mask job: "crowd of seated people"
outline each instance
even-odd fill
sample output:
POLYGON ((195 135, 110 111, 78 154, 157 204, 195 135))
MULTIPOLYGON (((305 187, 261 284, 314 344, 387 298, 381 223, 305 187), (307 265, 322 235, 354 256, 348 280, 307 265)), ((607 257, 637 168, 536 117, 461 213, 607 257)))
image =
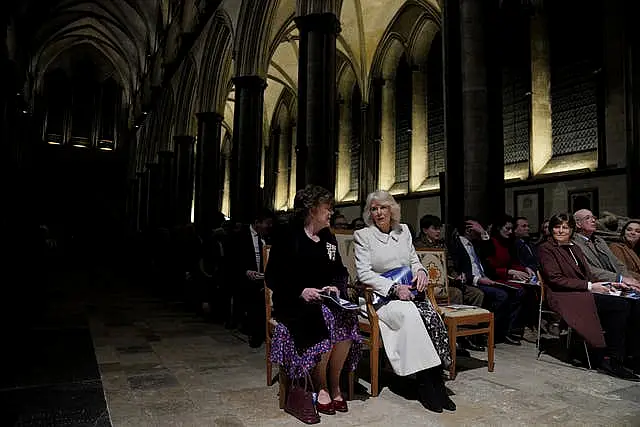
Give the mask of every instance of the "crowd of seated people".
MULTIPOLYGON (((199 237, 191 226, 159 231, 155 236, 156 268, 172 270, 171 280, 193 281, 188 293, 196 302, 203 303, 214 320, 246 333, 250 347, 259 348, 265 340, 264 280, 273 291, 274 316, 279 322, 272 348, 271 360, 284 366, 290 378, 310 375, 318 393, 316 405, 324 415, 348 410, 340 390, 339 373, 345 366, 353 370, 358 360, 359 339, 356 318, 321 304, 318 292, 331 290, 345 296, 346 274, 333 232, 354 232, 356 280, 373 289, 385 351, 395 374, 416 376, 419 401, 430 411, 455 410, 455 405, 445 390, 441 372, 451 363, 447 332, 441 318, 428 299, 416 298, 415 290, 424 291, 428 285, 427 275, 417 258, 416 249, 446 249, 449 287, 434 289, 435 296, 450 303, 482 307, 495 313, 495 342, 516 345, 537 327, 538 302, 540 295, 537 278, 541 274, 549 306, 588 343, 596 365, 605 372, 624 379, 636 380, 640 369, 640 346, 632 336, 640 327, 640 301, 612 295, 615 291, 640 291, 640 221, 630 220, 616 231, 617 237, 604 240, 597 234, 597 219, 589 210, 579 210, 573 215, 556 215, 541 224, 538 238, 531 239, 528 218, 504 215, 484 225, 471 216, 447 228, 437 216, 423 215, 417 237, 401 219, 399 205, 387 191, 377 191, 369 195, 362 217, 350 221, 342 214, 333 212, 333 197, 321 187, 309 187, 296 193, 294 213, 258 212, 251 224, 239 224, 220 215, 209 235, 199 237), (404 268, 409 271, 409 283, 394 281, 387 273, 404 268), (270 264, 265 268, 262 248, 272 244, 270 264)), ((459 354, 485 350, 486 340, 461 338, 457 343, 459 354)))

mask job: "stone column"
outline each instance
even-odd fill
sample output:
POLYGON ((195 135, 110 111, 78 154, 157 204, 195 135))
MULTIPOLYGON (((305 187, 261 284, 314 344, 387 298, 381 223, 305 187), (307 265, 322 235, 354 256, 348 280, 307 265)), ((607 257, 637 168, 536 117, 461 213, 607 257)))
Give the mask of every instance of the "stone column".
POLYGON ((297 139, 297 127, 294 122, 291 126, 291 134, 290 149, 291 157, 289 169, 289 194, 288 198, 289 206, 292 207, 297 189, 296 187, 297 177, 296 173, 297 163, 297 155, 296 151, 297 139))
POLYGON ((530 175, 535 176, 541 171, 551 158, 553 153, 551 109, 551 93, 550 88, 551 78, 549 37, 548 32, 547 19, 539 4, 530 20, 531 93, 530 144, 530 175))
POLYGON ((234 78, 235 92, 234 127, 231 164, 230 199, 231 217, 236 221, 246 223, 252 222, 262 202, 262 196, 260 186, 261 152, 263 137, 263 117, 265 80, 258 76, 242 76, 234 78))
POLYGON ((426 72, 425 67, 419 66, 412 71, 412 90, 413 94, 412 111, 412 132, 410 166, 410 186, 409 190, 412 192, 419 190, 421 185, 428 176, 428 144, 428 132, 426 86, 426 72))
POLYGON ((636 218, 640 217, 640 198, 637 193, 640 180, 640 36, 636 29, 637 25, 634 18, 632 3, 627 3, 624 15, 626 19, 625 26, 627 44, 626 48, 625 63, 626 111, 627 123, 627 156, 626 160, 627 174, 627 201, 628 207, 627 216, 636 218))
POLYGON ((139 182, 138 191, 138 211, 136 221, 136 230, 140 231, 144 231, 146 229, 148 208, 148 171, 142 172, 135 172, 139 182))
POLYGON ((194 185, 194 137, 190 136, 174 136, 174 149, 175 157, 174 180, 175 217, 174 218, 174 225, 182 226, 190 223, 191 219, 194 185))
POLYGON ((395 96, 395 83, 393 79, 386 79, 382 87, 381 98, 382 115, 381 120, 380 161, 378 166, 379 174, 379 179, 378 188, 389 191, 395 182, 395 144, 396 130, 395 123, 396 119, 395 96))
POLYGON ((139 222, 140 200, 139 198, 140 194, 140 179, 136 178, 130 179, 129 184, 128 206, 128 210, 127 214, 129 222, 129 228, 131 233, 136 233, 139 229, 139 222))
POLYGON ((338 130, 339 134, 336 185, 335 197, 336 201, 340 201, 350 192, 351 170, 351 139, 352 135, 351 112, 351 103, 347 101, 342 101, 339 105, 339 126, 338 130))
POLYGON ((625 93, 629 88, 625 83, 625 57, 627 53, 625 30, 625 0, 607 0, 601 3, 604 10, 603 18, 604 22, 604 39, 603 48, 604 66, 603 73, 597 74, 603 80, 604 100, 602 107, 604 107, 604 133, 606 166, 619 167, 625 167, 627 154, 626 145, 627 137, 625 93))
POLYGON ((147 170, 148 175, 147 190, 148 203, 147 214, 147 229, 155 230, 159 225, 159 206, 161 178, 160 174, 159 165, 156 163, 147 163, 147 170))
POLYGON ((321 185, 333 193, 335 188, 336 143, 336 118, 335 114, 336 98, 336 37, 340 30, 339 20, 334 13, 317 13, 296 17, 295 21, 300 33, 299 53, 298 90, 297 184, 300 189, 307 184, 321 185))
POLYGON ((220 155, 221 145, 221 124, 224 116, 213 112, 202 112, 197 114, 198 126, 198 135, 196 159, 196 173, 195 224, 201 236, 213 230, 213 220, 221 208, 222 185, 220 172, 221 168, 221 159, 220 155))
POLYGON ((158 214, 159 223, 162 227, 169 228, 173 225, 175 206, 174 176, 175 166, 175 153, 171 151, 161 151, 158 153, 159 163, 160 185, 159 193, 158 214))
POLYGON ((281 127, 277 126, 272 128, 269 138, 269 145, 265 155, 264 191, 265 206, 276 210, 276 197, 278 177, 279 150, 281 139, 283 133, 281 127))
POLYGON ((487 222, 504 210, 504 181, 501 67, 499 51, 499 0, 444 0, 444 27, 445 121, 447 152, 447 173, 445 189, 447 193, 445 199, 448 224, 457 224, 466 214, 487 222))
POLYGON ((290 161, 289 156, 289 152, 291 133, 291 127, 288 126, 287 128, 281 129, 278 147, 278 154, 275 187, 275 200, 274 207, 276 210, 280 210, 287 206, 289 194, 289 167, 290 161))

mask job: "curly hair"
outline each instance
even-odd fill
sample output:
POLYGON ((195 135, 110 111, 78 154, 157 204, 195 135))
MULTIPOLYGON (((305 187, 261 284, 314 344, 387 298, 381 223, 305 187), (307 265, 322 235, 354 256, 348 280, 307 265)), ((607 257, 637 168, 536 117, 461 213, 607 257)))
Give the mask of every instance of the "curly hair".
POLYGON ((330 191, 321 186, 313 185, 307 185, 304 189, 296 191, 294 202, 294 211, 293 216, 294 220, 301 223, 305 223, 309 217, 311 209, 319 206, 323 204, 328 204, 333 207, 334 198, 330 191))
POLYGON ((394 228, 400 224, 401 218, 401 210, 400 206, 389 192, 382 190, 376 190, 368 195, 363 213, 363 218, 367 226, 371 226, 373 224, 373 220, 371 216, 371 205, 375 200, 382 205, 390 207, 391 219, 391 228, 394 228))

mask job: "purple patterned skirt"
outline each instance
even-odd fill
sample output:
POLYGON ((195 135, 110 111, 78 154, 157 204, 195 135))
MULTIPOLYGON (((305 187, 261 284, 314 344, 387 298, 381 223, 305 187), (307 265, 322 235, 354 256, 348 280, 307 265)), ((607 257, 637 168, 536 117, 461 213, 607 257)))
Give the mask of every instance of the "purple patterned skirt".
POLYGON ((303 354, 299 354, 296 350, 294 341, 285 325, 280 323, 276 326, 272 340, 270 355, 270 361, 283 366, 288 377, 292 379, 301 378, 311 373, 316 364, 320 361, 322 354, 330 351, 334 344, 342 341, 351 340, 352 344, 345 364, 351 372, 355 370, 361 357, 361 339, 359 332, 357 315, 350 311, 331 308, 323 304, 322 311, 325 323, 329 332, 329 339, 324 339, 305 350, 303 354))

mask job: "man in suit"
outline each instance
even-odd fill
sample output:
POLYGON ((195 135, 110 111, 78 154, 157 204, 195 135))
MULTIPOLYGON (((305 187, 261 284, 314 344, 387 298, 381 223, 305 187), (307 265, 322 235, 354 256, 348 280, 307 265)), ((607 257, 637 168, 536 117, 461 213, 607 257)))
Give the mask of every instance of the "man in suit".
POLYGON ((515 244, 518 260, 521 266, 531 269, 534 272, 538 271, 539 267, 539 261, 535 247, 530 243, 529 226, 528 218, 522 217, 516 217, 514 226, 515 244))
POLYGON ((249 343, 252 348, 259 348, 264 341, 266 332, 265 317, 264 282, 264 263, 262 251, 273 225, 274 215, 270 210, 264 209, 257 214, 253 224, 244 227, 237 233, 230 248, 229 261, 232 267, 231 282, 228 286, 234 286, 234 309, 237 315, 235 319, 244 320, 244 328, 250 338, 249 343))
POLYGON ((582 209, 574 212, 574 217, 576 225, 576 231, 571 240, 575 244, 582 250, 589 264, 590 269, 595 278, 600 281, 617 282, 633 287, 640 290, 640 282, 629 275, 625 265, 617 259, 603 239, 595 235, 597 219, 592 212, 586 209, 582 209))
POLYGON ((474 219, 469 217, 456 227, 453 233, 449 249, 457 271, 465 275, 467 286, 473 286, 482 290, 485 296, 485 305, 495 314, 496 336, 496 342, 502 342, 512 345, 521 345, 519 338, 512 333, 519 315, 523 293, 521 289, 507 290, 489 277, 479 255, 488 251, 482 247, 490 244, 490 237, 486 230, 474 219))

